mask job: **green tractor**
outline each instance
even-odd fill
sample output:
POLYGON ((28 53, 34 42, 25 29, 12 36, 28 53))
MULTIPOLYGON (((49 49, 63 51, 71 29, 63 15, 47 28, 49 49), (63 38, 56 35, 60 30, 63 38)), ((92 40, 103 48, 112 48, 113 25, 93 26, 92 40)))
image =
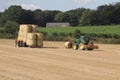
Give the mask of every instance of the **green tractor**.
POLYGON ((79 38, 75 38, 71 43, 70 41, 68 45, 67 43, 68 47, 69 48, 73 48, 75 50, 79 50, 77 49, 84 50, 89 50, 98 49, 98 46, 93 44, 93 43, 90 39, 89 37, 85 36, 80 36, 79 38))
POLYGON ((81 36, 79 38, 75 38, 72 44, 72 48, 75 50, 79 49, 79 48, 83 47, 83 43, 85 45, 89 43, 90 42, 90 38, 89 37, 81 36))

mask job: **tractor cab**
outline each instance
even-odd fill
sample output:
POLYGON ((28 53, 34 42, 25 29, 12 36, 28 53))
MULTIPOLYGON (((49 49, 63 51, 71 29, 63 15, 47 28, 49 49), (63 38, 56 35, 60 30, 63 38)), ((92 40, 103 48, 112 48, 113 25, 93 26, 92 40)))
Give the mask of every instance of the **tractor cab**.
POLYGON ((78 44, 83 43, 84 44, 88 44, 90 42, 90 38, 86 36, 80 36, 79 38, 75 38, 74 41, 74 43, 78 44))

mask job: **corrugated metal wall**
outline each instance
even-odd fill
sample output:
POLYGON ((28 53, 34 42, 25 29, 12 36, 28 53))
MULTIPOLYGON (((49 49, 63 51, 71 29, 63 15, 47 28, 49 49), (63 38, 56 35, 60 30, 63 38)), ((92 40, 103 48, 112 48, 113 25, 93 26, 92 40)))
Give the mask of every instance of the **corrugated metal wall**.
POLYGON ((70 25, 70 23, 48 23, 47 22, 46 27, 69 27, 70 25))

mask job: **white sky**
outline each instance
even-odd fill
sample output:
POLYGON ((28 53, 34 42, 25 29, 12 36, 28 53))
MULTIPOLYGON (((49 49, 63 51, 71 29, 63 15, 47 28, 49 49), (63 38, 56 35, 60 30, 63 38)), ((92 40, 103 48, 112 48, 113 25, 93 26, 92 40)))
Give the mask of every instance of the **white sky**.
POLYGON ((25 9, 29 9, 33 10, 37 9, 48 10, 58 10, 65 11, 69 10, 83 7, 84 8, 88 8, 95 9, 99 6, 101 5, 113 3, 118 2, 120 2, 120 0, 0 0, 0 11, 3 11, 9 7, 9 6, 14 5, 20 5, 25 9))

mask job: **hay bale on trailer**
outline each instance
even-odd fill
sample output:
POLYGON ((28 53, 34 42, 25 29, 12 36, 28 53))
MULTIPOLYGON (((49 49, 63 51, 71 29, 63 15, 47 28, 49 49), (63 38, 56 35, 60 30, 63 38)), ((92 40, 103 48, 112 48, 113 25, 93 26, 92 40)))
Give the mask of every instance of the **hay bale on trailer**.
POLYGON ((35 33, 28 33, 27 36, 27 42, 26 42, 29 47, 37 47, 37 37, 35 33))
POLYGON ((39 39, 43 40, 43 33, 36 33, 37 37, 37 39, 39 39))
POLYGON ((27 33, 27 39, 32 40, 37 39, 37 37, 35 33, 27 33))
POLYGON ((21 31, 32 32, 32 26, 29 24, 22 24, 21 26, 20 24, 20 29, 19 30, 21 31))
POLYGON ((42 46, 43 48, 43 34, 41 33, 36 33, 37 37, 37 47, 41 48, 42 46))
POLYGON ((42 48, 43 46, 43 40, 39 40, 38 38, 37 42, 37 46, 38 48, 42 48))
POLYGON ((36 25, 32 25, 32 31, 33 33, 38 32, 37 30, 38 26, 36 25))
POLYGON ((27 39, 27 32, 25 31, 19 31, 18 34, 18 40, 23 40, 25 43, 27 39))

